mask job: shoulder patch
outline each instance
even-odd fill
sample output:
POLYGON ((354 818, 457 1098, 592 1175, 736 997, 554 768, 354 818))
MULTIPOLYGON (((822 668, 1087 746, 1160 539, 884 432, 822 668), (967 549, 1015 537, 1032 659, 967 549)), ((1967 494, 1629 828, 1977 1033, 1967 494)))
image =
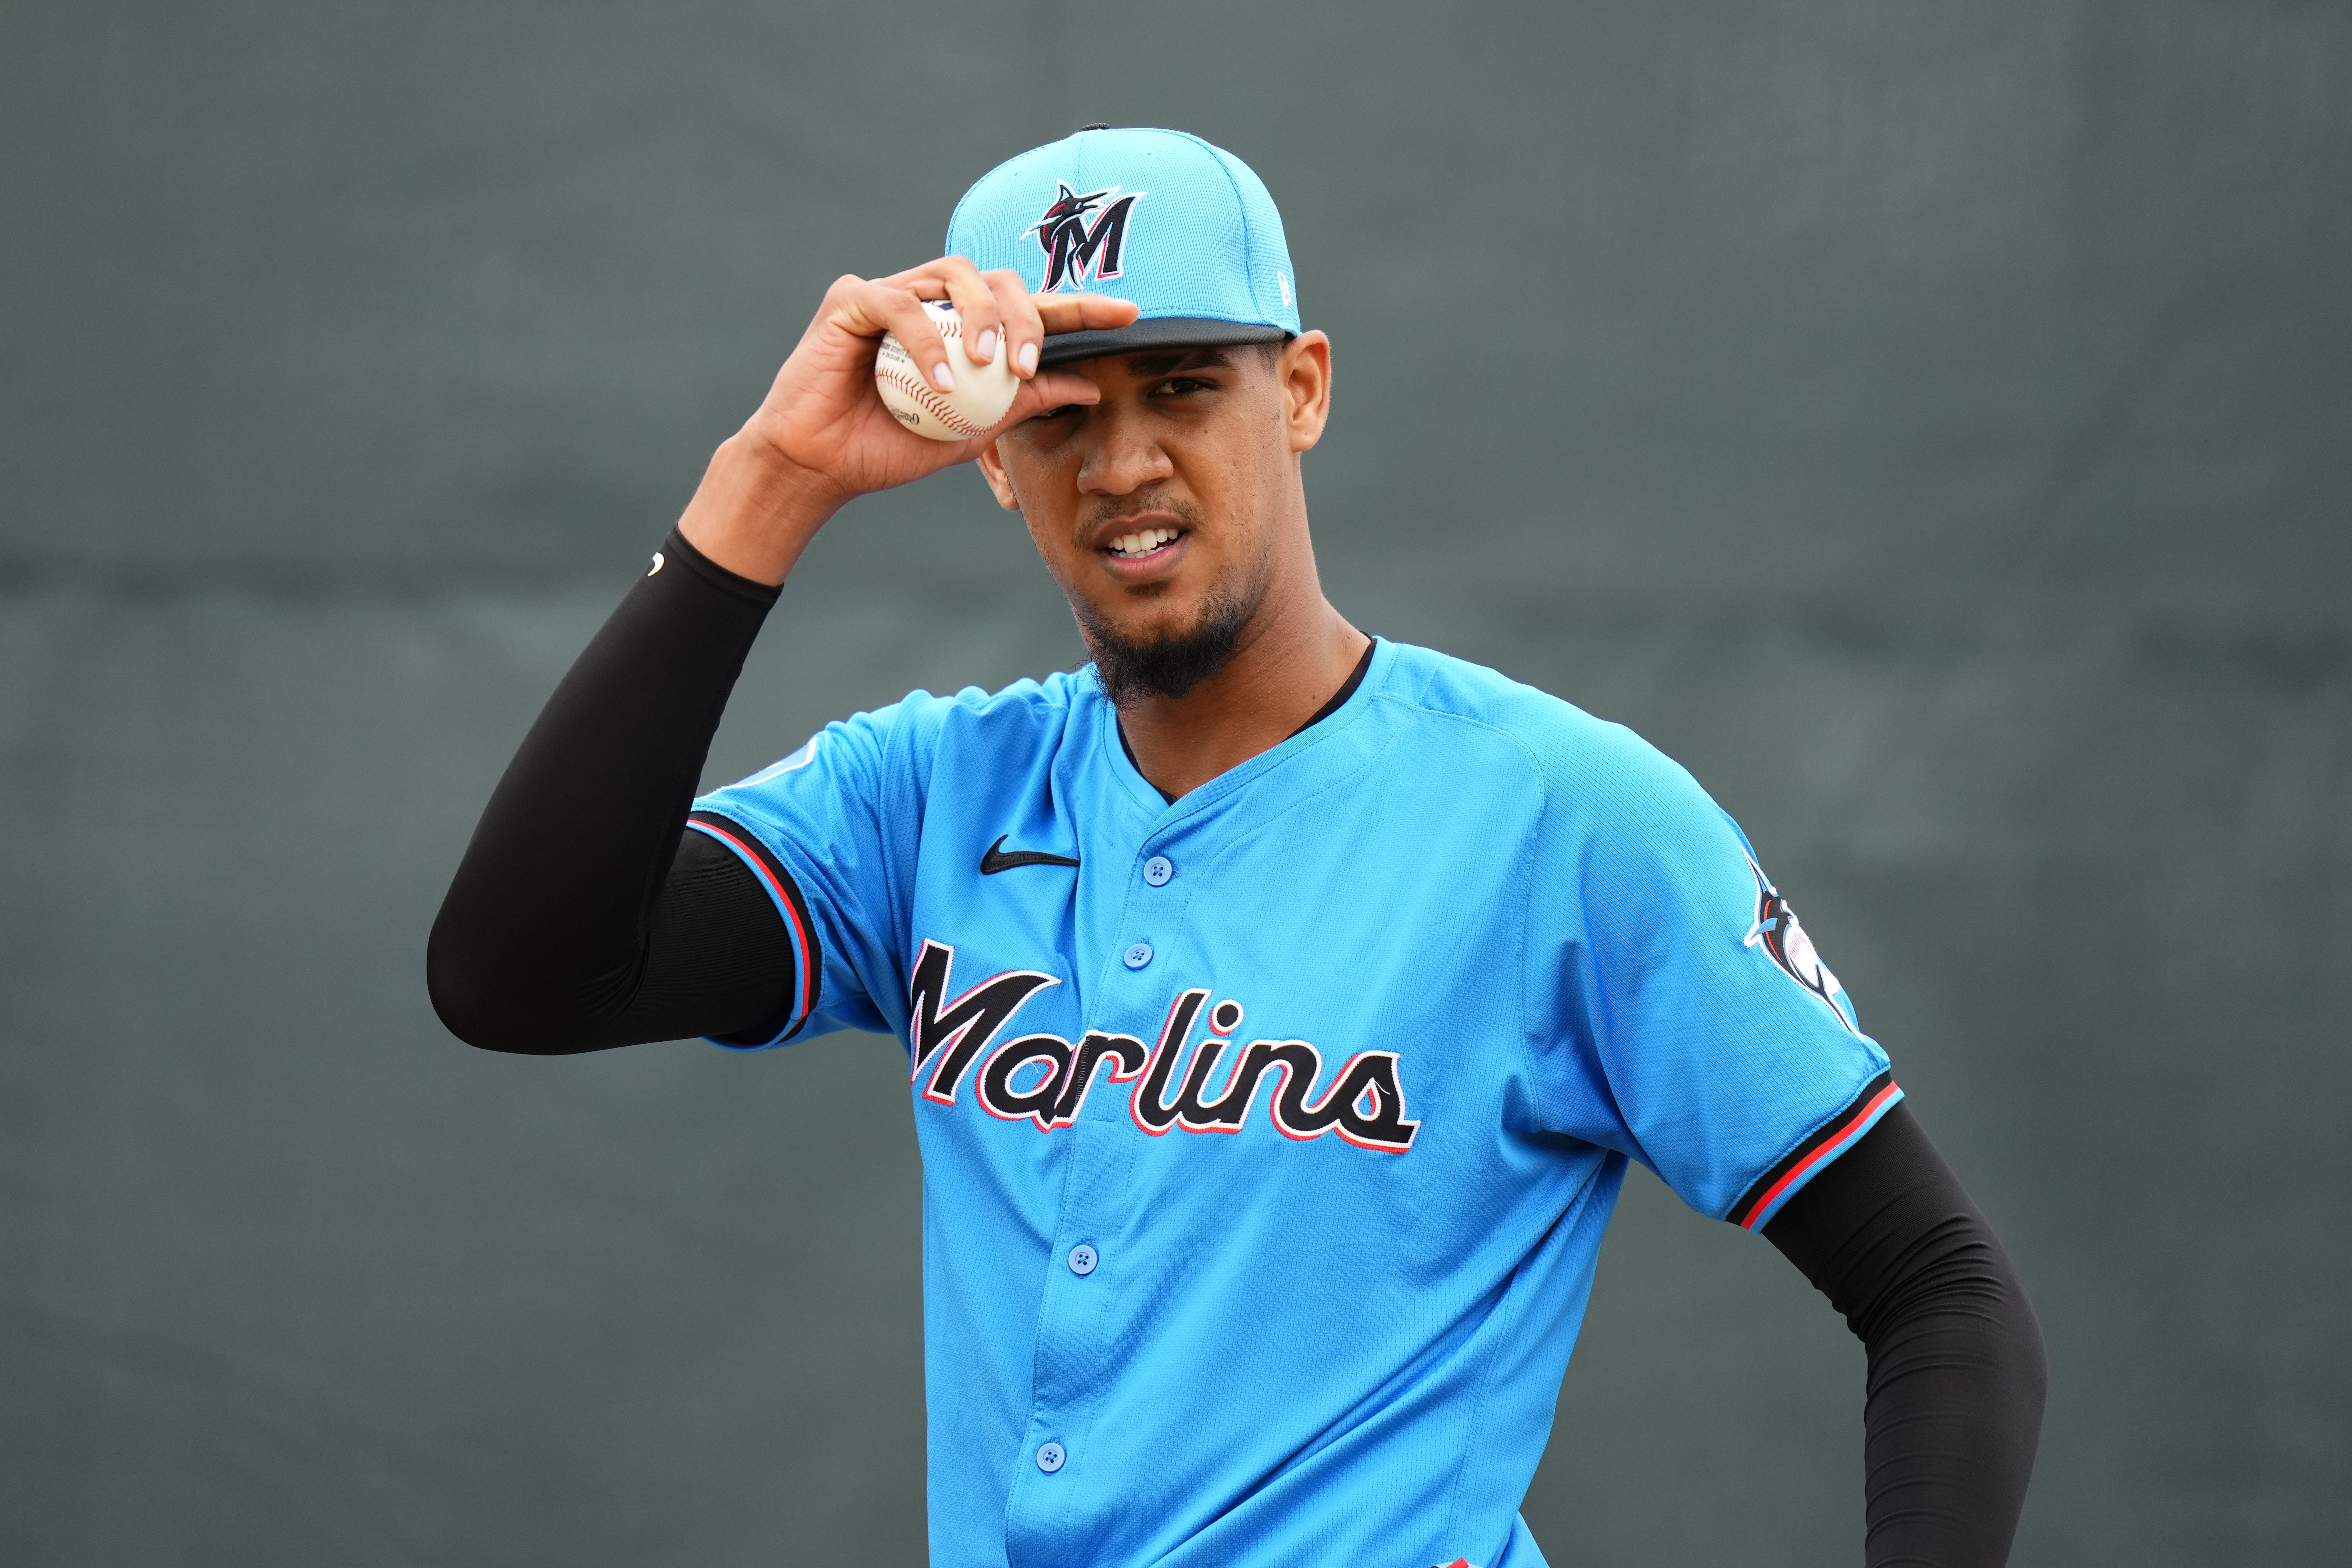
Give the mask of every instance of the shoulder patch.
POLYGON ((1768 879, 1751 854, 1747 858, 1757 886, 1756 909, 1753 921, 1743 940, 1743 947, 1761 948, 1777 968, 1828 1005, 1842 1025, 1851 1032, 1860 1034, 1848 1005, 1840 1003, 1843 986, 1820 957, 1792 908, 1768 879))

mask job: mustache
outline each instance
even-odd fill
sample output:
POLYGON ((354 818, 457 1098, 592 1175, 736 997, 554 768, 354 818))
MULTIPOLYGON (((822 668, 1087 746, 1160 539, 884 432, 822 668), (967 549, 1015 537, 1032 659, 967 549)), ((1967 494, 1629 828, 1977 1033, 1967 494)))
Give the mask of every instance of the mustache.
POLYGON ((1146 513, 1161 512, 1174 515, 1188 530, 1201 527, 1203 515, 1195 502, 1178 495, 1156 496, 1148 493, 1103 499, 1087 510, 1078 527, 1081 542, 1095 536, 1103 527, 1131 519, 1139 521, 1146 513))

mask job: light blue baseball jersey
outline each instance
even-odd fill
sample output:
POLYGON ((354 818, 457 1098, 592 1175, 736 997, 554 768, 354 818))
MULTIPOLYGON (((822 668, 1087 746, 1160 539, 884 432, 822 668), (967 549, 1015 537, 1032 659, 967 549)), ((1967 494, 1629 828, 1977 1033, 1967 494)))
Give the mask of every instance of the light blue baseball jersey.
POLYGON ((1684 771, 1629 731, 1479 667, 1383 640, 1355 693, 1324 720, 1171 805, 1137 772, 1092 670, 943 699, 923 693, 829 727, 782 763, 699 802, 694 823, 728 844, 768 883, 803 959, 793 1019, 763 1046, 855 1027, 901 1040, 921 1151, 931 1562, 938 1568, 1097 1564, 1527 1567, 1543 1561, 1517 1511, 1541 1453, 1626 1161, 1642 1160, 1700 1212, 1758 1226, 1893 1102, 1889 1068, 1730 820, 1684 771))

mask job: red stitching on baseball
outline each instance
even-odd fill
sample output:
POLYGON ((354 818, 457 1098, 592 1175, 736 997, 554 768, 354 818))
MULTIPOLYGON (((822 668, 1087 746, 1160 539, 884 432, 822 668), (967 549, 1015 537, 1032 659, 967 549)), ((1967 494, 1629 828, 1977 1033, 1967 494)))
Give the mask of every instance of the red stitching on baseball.
POLYGON ((972 423, 968 417, 954 410, 926 384, 897 371, 884 371, 877 377, 897 386, 955 434, 967 437, 979 434, 988 426, 972 423))

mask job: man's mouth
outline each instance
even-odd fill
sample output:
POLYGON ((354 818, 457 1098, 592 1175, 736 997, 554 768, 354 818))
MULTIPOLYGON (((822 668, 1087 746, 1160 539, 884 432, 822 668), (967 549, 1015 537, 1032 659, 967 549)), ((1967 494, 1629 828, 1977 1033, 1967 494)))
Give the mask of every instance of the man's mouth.
POLYGON ((1100 548, 1116 559, 1132 561, 1144 559, 1166 548, 1182 536, 1182 531, 1174 527, 1156 526, 1140 529, 1111 539, 1100 548))

